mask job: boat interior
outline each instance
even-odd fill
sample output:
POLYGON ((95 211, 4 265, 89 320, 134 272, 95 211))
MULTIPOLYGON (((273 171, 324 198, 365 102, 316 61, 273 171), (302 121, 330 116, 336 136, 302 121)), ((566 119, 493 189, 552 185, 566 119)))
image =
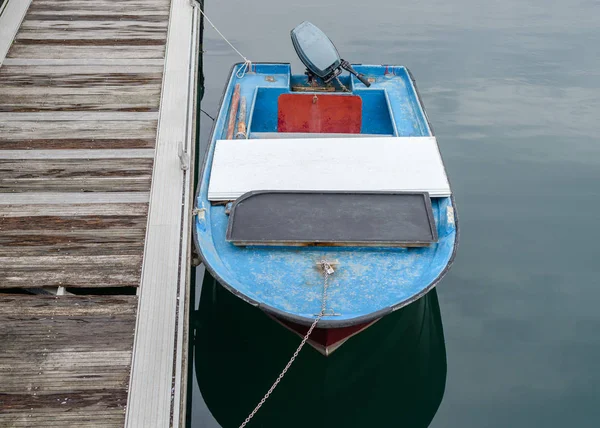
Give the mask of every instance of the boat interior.
MULTIPOLYGON (((368 76, 371 86, 367 88, 352 75, 343 75, 328 85, 311 86, 306 75, 292 75, 290 64, 252 64, 251 68, 240 78, 234 76, 234 84, 228 85, 231 92, 236 84, 240 83, 240 95, 249 101, 247 126, 249 139, 272 138, 296 138, 305 133, 332 138, 358 134, 365 136, 429 136, 431 132, 425 113, 420 107, 413 81, 406 67, 390 66, 355 66, 356 70, 368 76)), ((226 138, 227 129, 223 126, 219 139, 226 138)), ((232 94, 224 94, 229 99, 232 94)))

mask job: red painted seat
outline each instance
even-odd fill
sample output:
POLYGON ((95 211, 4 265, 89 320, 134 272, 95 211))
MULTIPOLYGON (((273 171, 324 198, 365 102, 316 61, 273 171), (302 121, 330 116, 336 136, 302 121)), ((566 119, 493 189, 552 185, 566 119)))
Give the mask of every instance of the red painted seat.
POLYGON ((311 94, 282 94, 278 100, 278 132, 325 133, 342 133, 357 134, 361 132, 362 118, 362 101, 361 97, 353 95, 311 94))

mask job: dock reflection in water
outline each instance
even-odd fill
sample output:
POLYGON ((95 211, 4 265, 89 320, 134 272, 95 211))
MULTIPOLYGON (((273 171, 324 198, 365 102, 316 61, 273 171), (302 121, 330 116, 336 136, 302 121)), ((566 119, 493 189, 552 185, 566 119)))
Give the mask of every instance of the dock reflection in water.
MULTIPOLYGON (((248 426, 253 427, 304 427, 311 426, 344 427, 427 427, 433 418, 443 398, 446 379, 446 353, 438 298, 435 289, 418 301, 385 317, 366 330, 351 339, 329 357, 325 357, 309 346, 304 348, 284 378, 248 426)), ((223 428, 238 427, 270 387, 297 347, 300 339, 265 315, 262 311, 244 302, 221 287, 207 272, 203 282, 194 342, 195 370, 199 388, 209 410, 223 428)))

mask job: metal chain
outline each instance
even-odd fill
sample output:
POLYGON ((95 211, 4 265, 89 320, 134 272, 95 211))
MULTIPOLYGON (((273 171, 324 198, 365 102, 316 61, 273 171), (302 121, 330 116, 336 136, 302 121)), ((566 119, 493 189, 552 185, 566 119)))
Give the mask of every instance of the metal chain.
POLYGON ((332 266, 326 261, 322 260, 320 263, 323 269, 324 277, 324 281, 322 301, 320 312, 313 322, 311 326, 293 355, 284 368, 271 387, 255 408, 249 415, 239 428, 244 428, 254 416, 266 401, 277 386, 288 370, 309 338, 313 330, 321 319, 325 314, 326 310, 328 279, 334 272, 332 266))

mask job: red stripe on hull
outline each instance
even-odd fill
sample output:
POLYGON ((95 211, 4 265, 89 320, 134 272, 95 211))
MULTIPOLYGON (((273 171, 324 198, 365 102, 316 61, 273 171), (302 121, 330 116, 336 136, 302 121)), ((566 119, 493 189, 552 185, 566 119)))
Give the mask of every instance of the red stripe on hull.
MULTIPOLYGON (((307 342, 317 350, 326 356, 330 355, 334 351, 340 347, 343 343, 351 337, 359 333, 377 321, 373 320, 368 322, 340 328, 315 328, 307 342)), ((292 322, 272 315, 270 316, 285 327, 304 338, 310 327, 292 322)))

